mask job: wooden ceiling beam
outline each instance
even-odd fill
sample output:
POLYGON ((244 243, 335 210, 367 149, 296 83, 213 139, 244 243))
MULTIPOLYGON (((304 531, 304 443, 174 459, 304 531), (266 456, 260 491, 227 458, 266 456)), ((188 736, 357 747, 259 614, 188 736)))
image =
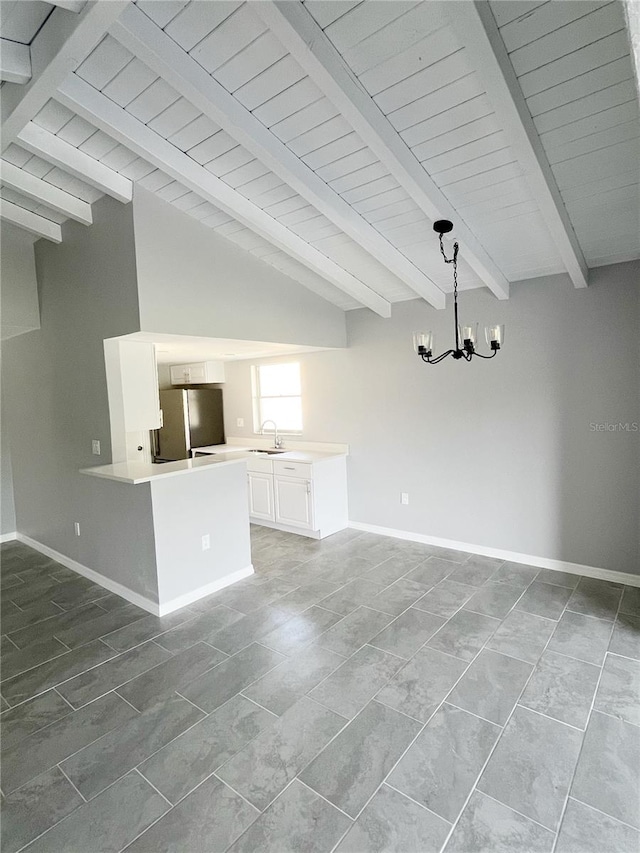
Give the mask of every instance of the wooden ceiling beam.
POLYGON ((181 184, 216 206, 293 258, 382 317, 389 317, 391 312, 390 303, 362 282, 280 223, 140 121, 76 75, 72 75, 59 86, 57 97, 63 104, 181 184))
POLYGON ((542 215, 575 287, 582 288, 588 285, 589 271, 554 176, 489 3, 484 1, 443 4, 444 12, 449 16, 449 25, 457 32, 472 65, 485 85, 487 94, 516 156, 525 169, 528 183, 542 215))
POLYGON ((329 99, 399 183, 428 217, 433 220, 445 218, 455 222, 457 237, 466 260, 490 290, 501 300, 509 297, 509 282, 411 151, 345 62, 334 46, 301 2, 263 0, 252 7, 314 82, 329 99))
POLYGON ((172 39, 135 6, 131 4, 110 29, 110 34, 216 124, 225 130, 255 157, 389 271, 436 308, 445 308, 445 296, 441 288, 390 242, 323 180, 172 39))

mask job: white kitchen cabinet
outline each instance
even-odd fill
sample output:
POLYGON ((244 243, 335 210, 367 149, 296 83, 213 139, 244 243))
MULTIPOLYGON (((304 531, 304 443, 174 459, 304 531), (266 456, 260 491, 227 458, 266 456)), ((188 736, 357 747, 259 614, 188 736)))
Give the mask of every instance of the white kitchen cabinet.
POLYGON ((207 361, 205 362, 175 365, 170 367, 171 383, 175 385, 222 383, 225 381, 224 362, 220 361, 207 361))
POLYGON ((273 475, 249 471, 248 478, 249 512, 251 517, 255 519, 274 521, 275 519, 273 475))
POLYGON ((313 526, 312 480, 275 475, 274 480, 275 502, 275 521, 285 525, 290 525, 311 530, 313 526))
POLYGON ((333 456, 312 463, 293 459, 271 459, 260 457, 248 460, 248 471, 250 518, 252 522, 282 530, 321 539, 347 527, 348 521, 346 472, 346 458, 342 456, 333 456))

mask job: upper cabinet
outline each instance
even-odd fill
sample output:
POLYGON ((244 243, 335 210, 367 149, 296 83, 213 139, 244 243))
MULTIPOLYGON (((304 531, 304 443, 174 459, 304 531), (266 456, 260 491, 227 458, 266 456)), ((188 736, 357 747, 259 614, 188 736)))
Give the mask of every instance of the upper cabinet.
POLYGON ((173 365, 170 369, 171 383, 175 385, 205 384, 214 383, 222 383, 225 381, 224 362, 220 361, 206 361, 197 363, 173 365))

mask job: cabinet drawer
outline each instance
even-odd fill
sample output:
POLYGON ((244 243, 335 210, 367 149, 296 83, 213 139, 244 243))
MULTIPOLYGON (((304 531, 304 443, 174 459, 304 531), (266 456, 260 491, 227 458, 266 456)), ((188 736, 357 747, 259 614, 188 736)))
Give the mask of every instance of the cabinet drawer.
POLYGON ((286 476, 304 478, 308 479, 312 478, 312 465, 308 463, 304 463, 284 460, 278 460, 273 462, 273 466, 274 474, 282 476, 286 476))
POLYGON ((257 457, 252 457, 247 460, 247 471, 254 472, 272 474, 273 472, 273 460, 263 458, 255 456, 257 457))

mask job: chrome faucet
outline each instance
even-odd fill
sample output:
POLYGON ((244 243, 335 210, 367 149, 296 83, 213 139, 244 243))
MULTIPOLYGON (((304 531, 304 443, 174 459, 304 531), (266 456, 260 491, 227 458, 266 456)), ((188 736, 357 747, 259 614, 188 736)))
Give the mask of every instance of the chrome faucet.
POLYGON ((261 426, 261 434, 265 435, 264 434, 264 428, 267 423, 273 424, 274 430, 274 448, 277 449, 281 448, 282 444, 282 438, 278 434, 278 429, 275 421, 269 419, 264 421, 261 426))

